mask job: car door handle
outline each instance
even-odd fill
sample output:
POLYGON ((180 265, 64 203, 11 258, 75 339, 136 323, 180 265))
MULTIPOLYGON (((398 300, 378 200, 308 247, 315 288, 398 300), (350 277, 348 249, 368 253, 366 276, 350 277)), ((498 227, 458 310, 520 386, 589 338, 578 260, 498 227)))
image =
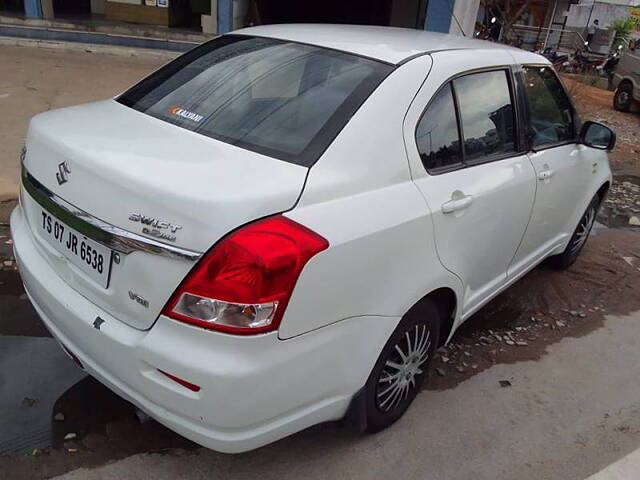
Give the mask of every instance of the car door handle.
POLYGON ((544 181, 552 178, 554 174, 553 170, 547 169, 549 170, 540 171, 538 174, 538 179, 544 181))
POLYGON ((473 195, 468 195, 461 198, 455 199, 445 202, 442 206, 442 213, 447 214, 462 210, 469 207, 472 203, 473 199, 473 195))

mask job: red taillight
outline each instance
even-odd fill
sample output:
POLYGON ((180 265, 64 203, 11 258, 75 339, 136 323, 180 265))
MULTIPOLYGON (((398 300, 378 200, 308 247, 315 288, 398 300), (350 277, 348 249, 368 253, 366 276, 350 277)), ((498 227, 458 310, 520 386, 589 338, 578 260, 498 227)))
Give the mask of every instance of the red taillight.
POLYGON ((305 227, 280 215, 255 222, 239 229, 225 238, 203 257, 175 292, 163 310, 163 314, 175 319, 205 328, 238 334, 256 334, 277 329, 300 273, 309 259, 329 246, 327 240, 305 227))

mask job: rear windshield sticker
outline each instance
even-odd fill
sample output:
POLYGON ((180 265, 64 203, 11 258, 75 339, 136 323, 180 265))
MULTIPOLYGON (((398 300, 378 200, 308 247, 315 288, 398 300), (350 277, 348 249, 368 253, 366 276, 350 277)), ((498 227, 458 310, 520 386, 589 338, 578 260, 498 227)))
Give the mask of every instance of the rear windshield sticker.
POLYGON ((170 108, 169 111, 170 114, 178 116, 185 118, 194 122, 200 122, 204 118, 203 115, 198 114, 187 110, 178 105, 177 105, 170 108))

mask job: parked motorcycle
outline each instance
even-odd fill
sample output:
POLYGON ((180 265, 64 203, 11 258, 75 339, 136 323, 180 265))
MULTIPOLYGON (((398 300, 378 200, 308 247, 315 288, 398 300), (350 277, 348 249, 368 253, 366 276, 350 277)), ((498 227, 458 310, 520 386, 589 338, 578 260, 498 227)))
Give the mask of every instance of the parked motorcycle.
POLYGON ((602 67, 606 59, 590 56, 586 50, 582 48, 578 48, 574 52, 570 59, 563 64, 563 68, 562 70, 568 73, 583 74, 589 74, 596 73, 598 69, 602 67))
POLYGON ((548 59, 553 65, 557 69, 558 69, 569 60, 569 56, 566 54, 560 54, 555 50, 550 47, 546 47, 542 53, 542 55, 548 59))

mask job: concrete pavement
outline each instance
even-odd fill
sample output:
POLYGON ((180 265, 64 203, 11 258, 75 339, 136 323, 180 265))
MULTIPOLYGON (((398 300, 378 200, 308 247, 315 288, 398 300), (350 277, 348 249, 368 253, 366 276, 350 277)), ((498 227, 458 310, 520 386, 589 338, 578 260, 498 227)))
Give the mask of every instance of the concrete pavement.
POLYGON ((640 476, 640 448, 606 468, 590 477, 588 480, 624 480, 635 479, 640 476))
MULTIPOLYGON (((534 479, 582 480, 640 447, 640 383, 637 379, 640 365, 640 316, 639 312, 625 317, 607 317, 603 327, 582 338, 567 338, 549 347, 541 360, 497 365, 473 377, 451 390, 422 392, 408 413, 392 428, 376 435, 353 438, 343 435, 331 428, 315 428, 253 452, 232 456, 201 449, 194 451, 170 451, 159 454, 140 454, 94 469, 79 469, 57 478, 61 480, 172 479, 251 479, 324 478, 497 480, 534 479), (504 379, 512 381, 512 387, 502 388, 498 382, 504 379)), ((600 476, 597 480, 613 478, 600 476)), ((630 480, 638 477, 622 476, 630 480)))

